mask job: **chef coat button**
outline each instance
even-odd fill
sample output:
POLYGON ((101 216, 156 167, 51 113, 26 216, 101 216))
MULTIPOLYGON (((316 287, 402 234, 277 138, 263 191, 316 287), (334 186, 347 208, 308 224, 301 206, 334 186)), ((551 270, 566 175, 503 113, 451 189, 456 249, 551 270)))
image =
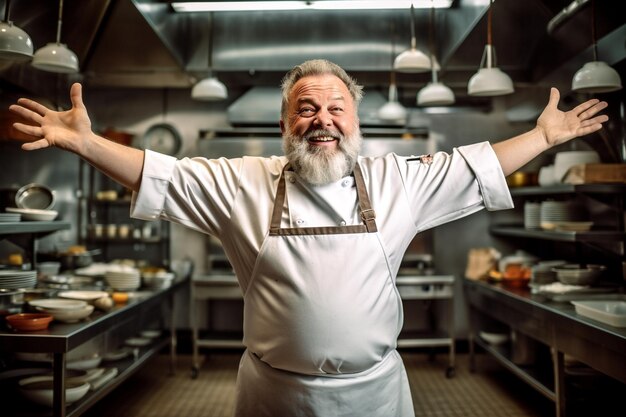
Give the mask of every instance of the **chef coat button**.
POLYGON ((341 220, 343 221, 340 222, 340 226, 346 226, 346 221, 341 220))
POLYGON ((305 221, 302 219, 297 219, 296 222, 297 225, 301 226, 305 224, 305 221))
POLYGON ((290 178, 289 176, 289 182, 291 183, 295 183, 296 181, 295 177, 291 176, 290 178))
POLYGON ((343 180, 341 185, 344 187, 346 187, 350 186, 350 180, 346 179, 344 180, 343 180))

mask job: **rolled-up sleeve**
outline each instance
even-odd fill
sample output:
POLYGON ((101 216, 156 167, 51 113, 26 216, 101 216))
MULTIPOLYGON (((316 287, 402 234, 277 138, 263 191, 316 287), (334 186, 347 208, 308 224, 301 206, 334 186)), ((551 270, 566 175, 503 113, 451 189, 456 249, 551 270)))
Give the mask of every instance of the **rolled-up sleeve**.
POLYGON ((145 150, 144 163, 141 185, 139 192, 134 192, 132 196, 130 213, 131 217, 146 220, 155 220, 160 217, 164 209, 166 196, 168 191, 168 187, 176 164, 176 158, 147 150, 145 150))
POLYGON ((474 145, 459 147, 458 150, 473 171, 479 186, 485 208, 490 211, 509 209, 513 207, 513 202, 500 164, 494 151, 488 142, 482 142, 474 145))

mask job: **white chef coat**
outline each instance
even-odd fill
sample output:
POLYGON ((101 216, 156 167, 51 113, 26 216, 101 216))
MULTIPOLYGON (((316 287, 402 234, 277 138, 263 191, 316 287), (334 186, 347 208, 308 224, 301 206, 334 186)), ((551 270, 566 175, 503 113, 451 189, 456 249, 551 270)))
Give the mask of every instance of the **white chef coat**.
MULTIPOLYGON (((177 160, 147 150, 140 193, 133 195, 132 216, 145 219, 164 218, 219 237, 237 275, 242 290, 246 295, 262 244, 266 239, 278 181, 286 161, 284 157, 260 158, 256 157, 210 160, 201 158, 177 160)), ((359 158, 359 163, 379 228, 378 235, 390 276, 394 280, 403 254, 416 233, 472 213, 484 207, 492 210, 512 207, 512 201, 498 161, 488 143, 456 148, 451 155, 439 151, 432 158, 402 157, 392 154, 378 158, 359 158)), ((281 228, 328 227, 360 224, 353 176, 324 186, 312 186, 304 182, 295 172, 286 171, 286 197, 282 211, 281 228)), ((256 364, 248 364, 248 376, 264 370, 256 364)), ((296 255, 285 262, 297 262, 299 253, 291 251, 296 255)), ((389 363, 384 369, 398 368, 397 358, 395 364, 389 363)), ((255 356, 245 355, 241 366, 255 356)), ((353 253, 354 257, 365 256, 364 262, 370 254, 353 253)), ((291 270, 298 271, 296 264, 291 270)))

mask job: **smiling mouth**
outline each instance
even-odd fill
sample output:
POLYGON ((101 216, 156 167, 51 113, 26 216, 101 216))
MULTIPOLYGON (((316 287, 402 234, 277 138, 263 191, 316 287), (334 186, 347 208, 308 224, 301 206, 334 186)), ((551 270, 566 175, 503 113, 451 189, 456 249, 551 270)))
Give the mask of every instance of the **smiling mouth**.
POLYGON ((321 136, 317 137, 307 138, 308 142, 318 143, 322 143, 335 141, 338 139, 337 138, 329 136, 321 136))

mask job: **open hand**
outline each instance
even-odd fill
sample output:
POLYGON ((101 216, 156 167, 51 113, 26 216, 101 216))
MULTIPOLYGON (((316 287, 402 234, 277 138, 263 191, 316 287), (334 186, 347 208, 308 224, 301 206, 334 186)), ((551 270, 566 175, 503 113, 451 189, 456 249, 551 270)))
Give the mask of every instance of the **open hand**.
POLYGON ((537 120, 537 126, 542 132, 549 148, 574 138, 590 134, 601 129, 604 122, 608 121, 608 116, 604 115, 596 115, 601 111, 607 107, 607 103, 596 99, 592 99, 585 102, 566 112, 561 111, 557 108, 560 97, 559 91, 555 88, 551 88, 549 102, 537 120))
POLYGON ((10 106, 9 110, 23 118, 27 123, 14 123, 13 127, 20 132, 32 137, 32 141, 23 144, 22 149, 27 150, 34 150, 54 146, 76 153, 81 154, 86 139, 93 134, 89 117, 82 99, 82 86, 78 83, 74 83, 71 87, 70 95, 72 107, 69 111, 54 111, 30 99, 20 98, 16 104, 10 106))

